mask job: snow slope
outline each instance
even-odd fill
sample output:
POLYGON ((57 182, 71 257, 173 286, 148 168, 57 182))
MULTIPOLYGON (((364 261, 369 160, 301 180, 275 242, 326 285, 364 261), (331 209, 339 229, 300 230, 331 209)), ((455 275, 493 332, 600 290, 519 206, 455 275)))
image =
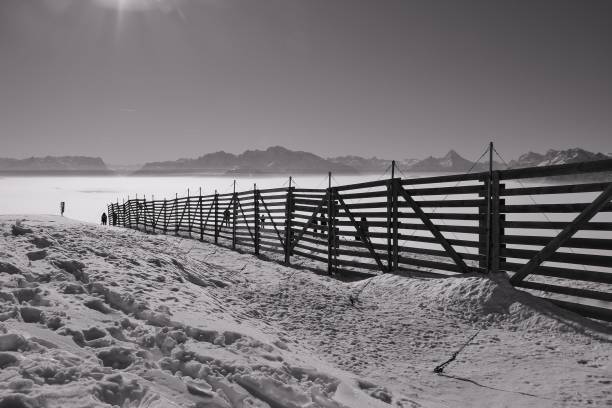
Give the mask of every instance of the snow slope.
POLYGON ((509 286, 502 276, 492 279, 475 276, 441 279, 390 276, 377 276, 360 292, 365 282, 347 283, 192 240, 143 234, 135 231, 104 227, 46 216, 0 217, 0 407, 315 407, 398 407, 609 406, 612 402, 611 334, 609 328, 560 310, 509 286), (432 371, 477 331, 476 339, 439 376, 432 371), (359 300, 352 306, 348 297, 359 293, 359 300))

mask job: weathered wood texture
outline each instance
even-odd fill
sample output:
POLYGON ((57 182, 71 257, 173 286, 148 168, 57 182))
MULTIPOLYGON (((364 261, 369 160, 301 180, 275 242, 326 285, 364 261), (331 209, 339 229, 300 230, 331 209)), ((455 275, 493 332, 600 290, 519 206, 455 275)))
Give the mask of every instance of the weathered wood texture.
POLYGON ((507 273, 514 285, 570 309, 598 319, 610 320, 612 308, 612 182, 579 182, 578 174, 600 172, 612 173, 612 159, 599 162, 408 179, 395 178, 320 189, 283 188, 181 197, 170 200, 131 199, 108 204, 109 223, 153 233, 172 233, 183 236, 194 234, 201 240, 267 256, 291 264, 295 257, 313 267, 325 267, 329 273, 350 274, 366 276, 389 272, 404 273, 418 271, 433 276, 447 276, 460 273, 507 273), (534 178, 564 176, 555 183, 532 182, 534 178))

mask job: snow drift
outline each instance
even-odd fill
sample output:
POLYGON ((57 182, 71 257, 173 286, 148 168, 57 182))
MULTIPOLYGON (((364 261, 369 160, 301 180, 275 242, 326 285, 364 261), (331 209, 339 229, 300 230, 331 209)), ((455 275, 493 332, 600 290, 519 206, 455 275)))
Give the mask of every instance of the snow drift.
POLYGON ((538 406, 604 405, 612 398, 609 329, 564 311, 512 288, 502 277, 491 279, 477 276, 443 279, 410 278, 388 275, 375 277, 362 292, 364 282, 344 283, 332 278, 285 267, 204 243, 40 216, 0 219, 0 407, 299 407, 538 406), (476 329, 481 332, 442 376, 431 373, 434 366, 447 359, 476 329), (347 299, 359 292, 358 300, 353 306, 347 299))

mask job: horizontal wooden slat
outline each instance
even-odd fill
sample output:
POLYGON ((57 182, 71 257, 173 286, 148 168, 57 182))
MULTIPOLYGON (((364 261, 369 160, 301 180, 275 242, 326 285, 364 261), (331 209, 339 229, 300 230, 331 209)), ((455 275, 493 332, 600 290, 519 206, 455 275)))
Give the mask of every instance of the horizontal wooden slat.
POLYGON ((585 183, 581 184, 561 185, 538 186, 532 187, 510 188, 501 187, 501 196, 539 195, 542 194, 566 194, 577 193, 600 192, 606 188, 609 183, 585 183))
POLYGON ((562 300, 549 298, 547 300, 556 305, 560 307, 574 312, 583 316, 584 316, 600 320, 612 322, 612 307, 608 308, 601 307, 584 304, 565 301, 562 300))
MULTIPOLYGON (((502 225, 506 228, 527 229, 548 229, 561 230, 568 226, 569 222, 528 221, 502 221, 502 225)), ((612 231, 612 222, 591 222, 584 224, 581 228, 581 230, 605 231, 612 231)))
MULTIPOLYGON (((562 246, 565 247, 601 250, 612 250, 612 239, 582 238, 571 238, 562 246)), ((501 237, 502 243, 522 245, 532 245, 543 246, 549 243, 554 237, 533 236, 519 235, 505 235, 501 237)))
POLYGON ((521 281, 514 286, 530 289, 574 296, 579 297, 612 302, 612 292, 607 292, 563 286, 547 284, 539 282, 527 281, 521 281))
POLYGON ((422 259, 399 256, 399 260, 400 264, 405 264, 427 268, 445 270, 460 273, 461 271, 459 267, 455 264, 451 263, 440 262, 422 259))
MULTIPOLYGON (((612 257, 590 254, 585 254, 562 252, 556 252, 548 258, 547 261, 553 262, 577 264, 586 265, 606 267, 612 267, 612 257)), ((501 256, 505 257, 523 259, 531 259, 539 251, 532 250, 509 248, 501 248, 500 252, 501 256)))
POLYGON ((293 249, 293 254, 324 263, 326 264, 327 262, 327 258, 321 257, 305 251, 303 251, 299 249, 293 249))
MULTIPOLYGON (((612 284, 612 273, 608 273, 599 271, 588 270, 584 270, 580 268, 567 268, 547 266, 539 266, 534 273, 536 275, 546 276, 567 279, 612 284)), ((525 264, 514 262, 500 262, 500 269, 510 271, 517 271, 525 264)))
MULTIPOLYGON (((327 248, 321 248, 304 245, 302 242, 296 244, 294 248, 299 248, 302 250, 309 251, 321 254, 327 254, 327 248)), ((292 251, 295 252, 295 251, 296 250, 292 251)))
POLYGON ((438 176, 425 177, 409 179, 402 179, 401 182, 402 185, 433 184, 436 184, 456 182, 463 182, 470 181, 474 182, 488 177, 488 173, 484 172, 479 173, 459 174, 444 175, 438 176))
MULTIPOLYGON (((340 259, 339 257, 338 261, 338 265, 365 269, 375 271, 380 271, 379 267, 374 263, 368 263, 352 260, 340 259)), ((327 260, 324 261, 327 262, 327 260)))
MULTIPOLYGON (((440 243, 433 237, 428 237, 415 235, 399 234, 399 240, 420 242, 438 244, 440 243)), ((461 240, 455 239, 447 239, 447 240, 451 245, 455 246, 476 247, 480 246, 478 241, 461 240)))
MULTIPOLYGON (((502 205, 500 211, 506 213, 581 213, 590 203, 575 203, 573 204, 529 204, 525 205, 521 204, 507 205, 502 205)), ((607 203, 599 212, 612 212, 612 203, 607 203)))

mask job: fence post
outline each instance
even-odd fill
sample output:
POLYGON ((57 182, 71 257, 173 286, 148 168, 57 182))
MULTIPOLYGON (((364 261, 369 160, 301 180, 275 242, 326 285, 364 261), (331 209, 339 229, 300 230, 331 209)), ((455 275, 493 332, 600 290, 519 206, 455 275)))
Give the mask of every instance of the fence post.
POLYGON ((232 222, 232 249, 235 250, 236 246, 236 232, 237 210, 237 195, 234 190, 233 197, 233 201, 232 222))
POLYGON ((479 195, 484 198, 484 204, 479 207, 479 217, 478 222, 479 238, 479 254, 481 258, 479 262, 479 266, 483 273, 488 273, 490 266, 490 229, 491 187, 490 175, 486 174, 481 180, 483 183, 483 192, 479 195))
POLYGON ((163 208, 164 220, 163 219, 164 227, 164 234, 168 233, 167 232, 167 227, 168 223, 167 218, 167 200, 168 199, 164 198, 163 208))
POLYGON ((153 194, 151 199, 152 213, 152 231, 155 235, 156 229, 156 225, 159 218, 158 216, 156 219, 156 204, 153 194))
POLYGON ((191 238, 192 236, 192 225, 191 214, 190 195, 190 189, 188 189, 187 193, 187 199, 186 204, 187 208, 188 226, 189 237, 191 238))
POLYGON ((215 210, 215 218, 214 216, 215 227, 214 240, 215 244, 218 244, 219 229, 218 224, 218 203, 219 203, 217 190, 215 190, 214 204, 215 210))
POLYGON ((292 194, 293 187, 291 187, 291 179, 290 177, 289 187, 287 191, 285 214, 285 246, 284 250, 285 254, 285 264, 290 265, 291 248, 292 240, 292 227, 293 205, 293 192, 292 194))
POLYGON ((200 187, 199 196, 199 223, 200 237, 200 241, 204 240, 203 219, 203 200, 201 188, 200 187))
POLYGON ((393 200, 392 205, 393 216, 392 214, 393 229, 392 231, 393 237, 393 266, 392 270, 397 270, 399 267, 399 220, 398 201, 399 189, 403 187, 401 187, 401 178, 394 179, 392 186, 393 191, 392 196, 393 200))
POLYGON ((504 200, 500 198, 501 194, 502 185, 500 185, 500 171, 496 171, 492 173, 491 188, 491 222, 491 246, 490 255, 491 259, 489 265, 489 272, 494 273, 499 272, 502 259, 500 256, 501 250, 505 244, 502 243, 504 230, 505 215, 501 213, 501 207, 505 204, 504 200))
POLYGON ((260 235, 260 225, 259 202, 259 194, 257 190, 256 184, 255 183, 253 192, 254 202, 254 247, 255 255, 259 255, 260 235))
POLYGON ((179 204, 178 193, 175 193, 174 206, 173 204, 174 212, 173 210, 174 223, 175 235, 177 236, 179 235, 179 231, 182 225, 182 218, 178 216, 179 212, 179 204))
POLYGON ((147 205, 146 196, 143 200, 143 207, 142 205, 143 211, 143 222, 145 234, 147 231, 147 205))
POLYGON ((387 271, 393 271, 393 241, 392 237, 393 223, 393 178, 386 181, 387 197, 386 196, 387 206, 386 228, 387 248, 387 271))
POLYGON ((335 230, 334 217, 335 219, 334 210, 334 190, 330 187, 328 187, 327 192, 327 206, 328 246, 328 274, 332 274, 335 270, 334 265, 334 256, 337 252, 337 248, 338 244, 335 238, 335 230))

